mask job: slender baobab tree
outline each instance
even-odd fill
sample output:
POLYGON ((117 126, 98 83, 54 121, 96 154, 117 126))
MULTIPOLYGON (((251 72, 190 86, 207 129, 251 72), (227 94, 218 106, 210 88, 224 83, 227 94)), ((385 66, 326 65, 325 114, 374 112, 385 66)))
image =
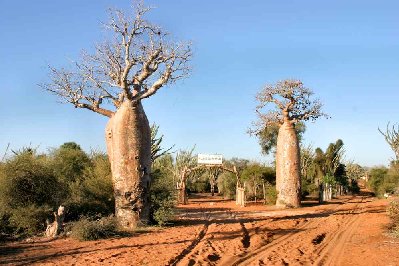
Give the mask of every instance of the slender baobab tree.
POLYGON ((295 126, 298 123, 302 121, 315 120, 321 116, 326 116, 321 110, 322 105, 319 100, 311 100, 312 91, 304 86, 302 82, 298 80, 283 80, 274 85, 266 85, 256 96, 258 103, 256 111, 260 120, 254 123, 254 128, 249 132, 256 135, 260 134, 265 127, 272 127, 279 126, 277 141, 276 156, 276 187, 278 194, 276 205, 286 207, 296 207, 300 206, 301 185, 300 174, 300 162, 299 143, 295 126), (273 104, 275 108, 269 108, 270 104, 273 104))
POLYGON ((199 172, 202 169, 194 169, 197 165, 197 156, 194 155, 194 151, 195 147, 191 148, 193 149, 187 150, 181 150, 177 152, 175 162, 172 171, 174 177, 177 181, 178 198, 178 202, 182 204, 187 204, 188 202, 186 187, 187 179, 196 176, 200 175, 199 172))
POLYGON ((42 85, 44 89, 54 94, 67 103, 73 104, 75 108, 84 108, 108 117, 109 121, 106 127, 106 135, 107 151, 111 164, 115 196, 116 216, 122 227, 131 229, 136 227, 139 222, 146 223, 149 219, 149 197, 148 193, 151 180, 151 130, 144 110, 141 101, 152 96, 160 89, 188 75, 190 71, 188 63, 192 55, 189 43, 177 43, 170 40, 169 35, 159 27, 150 23, 145 18, 145 14, 150 10, 140 2, 135 6, 133 14, 126 14, 119 10, 111 10, 109 22, 104 26, 111 31, 113 36, 110 40, 96 46, 93 54, 83 53, 81 60, 74 64, 73 70, 61 69, 50 67, 50 82, 42 85))

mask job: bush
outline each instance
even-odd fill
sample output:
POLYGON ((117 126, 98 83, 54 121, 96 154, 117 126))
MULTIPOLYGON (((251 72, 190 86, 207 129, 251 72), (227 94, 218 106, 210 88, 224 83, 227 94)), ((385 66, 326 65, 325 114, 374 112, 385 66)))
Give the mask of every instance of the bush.
POLYGON ((370 174, 370 178, 368 182, 368 185, 373 192, 377 194, 380 198, 384 193, 395 193, 399 186, 399 172, 398 167, 396 163, 392 163, 390 169, 384 168, 375 168, 371 169, 370 174))
POLYGON ((236 195, 236 184, 237 182, 235 174, 223 172, 217 179, 218 184, 219 194, 220 192, 223 196, 224 197, 228 199, 234 199, 236 195))
POLYGON ((211 186, 209 180, 188 180, 187 185, 186 183, 187 189, 190 193, 203 193, 208 192, 211 190, 211 186))
POLYGON ((13 233, 13 229, 9 222, 10 214, 1 210, 0 211, 0 241, 1 241, 5 240, 7 235, 9 235, 13 233))
POLYGON ((311 195, 313 196, 318 195, 318 186, 311 180, 304 178, 302 178, 301 181, 301 196, 303 200, 306 196, 311 195))
POLYGON ((160 205, 155 209, 154 210, 152 216, 153 219, 158 225, 163 226, 165 225, 173 218, 174 214, 174 207, 175 205, 173 200, 169 199, 170 200, 166 200, 162 201, 160 205))
POLYGON ((48 165, 46 156, 36 154, 35 150, 29 148, 25 148, 18 152, 1 165, 0 172, 0 220, 0 233, 10 235, 31 235, 43 232, 46 227, 46 219, 51 216, 52 210, 61 202, 64 191, 62 185, 57 179, 48 165))
POLYGON ((62 196, 64 190, 51 170, 46 163, 45 157, 41 156, 37 156, 34 152, 23 152, 16 155, 1 166, 0 179, 0 193, 2 196, 0 199, 0 206, 5 209, 29 206, 33 204, 39 206, 45 205, 56 206, 60 203, 62 196))
POLYGON ((277 191, 274 185, 270 184, 271 183, 267 183, 265 184, 266 196, 266 204, 271 205, 272 205, 276 204, 277 196, 277 191))
POLYGON ((80 147, 80 146, 73 142, 72 142, 62 144, 58 149, 53 150, 51 154, 52 164, 52 168, 59 179, 66 183, 77 181, 82 179, 84 170, 91 164, 90 158, 88 156, 80 147))
POLYGON ((52 210, 50 207, 42 206, 31 205, 26 207, 20 207, 13 209, 9 218, 9 224, 13 231, 13 234, 31 235, 35 235, 44 232, 46 228, 46 220, 52 217, 52 210))
MULTIPOLYGON (((151 187, 150 191, 151 209, 151 222, 160 225, 164 225, 173 218, 174 212, 174 208, 176 204, 176 190, 174 186, 173 177, 170 175, 168 173, 164 167, 154 167, 152 174, 153 181, 151 187)), ((158 159, 162 161, 162 157, 158 159)))
POLYGON ((358 194, 360 192, 360 188, 357 181, 358 180, 352 179, 351 178, 350 183, 348 186, 348 191, 352 194, 358 194))
POLYGON ((375 168, 371 169, 369 175, 368 186, 376 195, 381 196, 384 194, 382 187, 382 185, 384 182, 385 177, 387 176, 388 170, 387 168, 383 167, 379 168, 375 168))
POLYGON ((95 240, 100 239, 108 238, 114 236, 118 233, 117 228, 117 223, 115 218, 111 216, 107 217, 104 217, 98 220, 90 220, 89 218, 83 217, 72 226, 72 232, 71 236, 76 239, 83 241, 95 240))
POLYGON ((94 154, 91 159, 91 164, 85 168, 81 181, 77 181, 69 183, 70 196, 67 200, 65 204, 67 211, 66 221, 76 221, 81 216, 88 216, 92 217, 103 216, 107 216, 114 213, 115 203, 110 164, 106 155, 102 154, 94 154))
POLYGON ((114 213, 109 210, 108 206, 107 206, 100 202, 81 201, 79 202, 67 202, 65 205, 66 213, 65 218, 65 222, 75 221, 79 220, 81 216, 95 218, 104 217, 112 214, 114 213))
POLYGON ((47 217, 52 217, 52 211, 61 204, 65 206, 67 211, 65 221, 78 220, 80 216, 102 217, 114 213, 114 195, 110 164, 106 155, 99 153, 95 153, 88 157, 76 143, 66 143, 58 149, 53 151, 50 156, 37 154, 35 149, 25 148, 16 152, 4 162, 0 163, 0 234, 23 234, 30 235, 45 231, 45 221, 47 217))

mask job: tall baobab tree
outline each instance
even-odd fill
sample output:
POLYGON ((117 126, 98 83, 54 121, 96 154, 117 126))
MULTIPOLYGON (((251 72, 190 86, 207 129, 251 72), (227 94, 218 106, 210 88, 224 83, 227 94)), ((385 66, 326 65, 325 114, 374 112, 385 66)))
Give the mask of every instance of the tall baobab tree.
POLYGON ((148 192, 151 181, 151 130, 144 110, 141 101, 152 96, 160 89, 188 75, 190 71, 189 62, 192 55, 190 43, 178 43, 171 41, 168 34, 159 27, 148 22, 144 17, 150 8, 144 7, 142 2, 138 2, 132 14, 126 14, 119 10, 111 10, 109 22, 104 26, 111 31, 113 36, 110 40, 96 46, 93 54, 83 53, 81 60, 74 64, 73 70, 50 68, 50 82, 42 85, 44 89, 54 94, 67 103, 73 104, 75 108, 84 108, 108 117, 109 121, 106 127, 106 135, 107 151, 111 164, 115 196, 116 216, 122 227, 130 229, 134 228, 141 222, 146 223, 149 219, 150 209, 148 192))
POLYGON ((284 207, 300 207, 301 186, 300 173, 300 162, 299 143, 295 125, 302 121, 315 120, 321 116, 326 116, 321 110, 322 105, 319 100, 310 100, 313 92, 304 86, 302 82, 298 80, 285 80, 279 82, 274 85, 266 85, 256 96, 258 103, 256 110, 259 120, 254 123, 254 128, 249 131, 253 134, 259 135, 265 127, 279 127, 277 140, 276 157, 276 187, 278 194, 276 205, 284 207), (270 104, 274 105, 274 108, 270 108, 270 104))

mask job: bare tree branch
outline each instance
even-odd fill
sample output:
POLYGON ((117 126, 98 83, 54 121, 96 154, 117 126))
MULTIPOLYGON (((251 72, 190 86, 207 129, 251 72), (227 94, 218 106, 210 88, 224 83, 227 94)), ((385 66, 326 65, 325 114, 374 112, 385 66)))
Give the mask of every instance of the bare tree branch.
POLYGON ((386 131, 384 132, 379 128, 378 127, 379 132, 383 135, 386 141, 391 148, 394 153, 395 153, 396 161, 399 161, 399 125, 397 124, 392 125, 392 127, 390 127, 390 124, 389 121, 386 127, 386 131))
POLYGON ((106 29, 111 31, 113 38, 101 44, 95 45, 95 52, 91 54, 84 52, 79 62, 75 62, 73 70, 58 69, 49 66, 51 82, 40 86, 46 90, 56 95, 64 102, 73 104, 76 108, 85 108, 107 116, 112 116, 114 112, 102 106, 110 102, 117 110, 123 101, 139 101, 153 95, 161 88, 187 76, 191 69, 188 64, 192 57, 191 44, 178 43, 168 40, 170 35, 159 27, 148 22, 144 17, 151 8, 144 6, 141 0, 135 5, 133 14, 126 14, 120 10, 110 10, 109 22, 105 24, 106 29))
POLYGON ((309 98, 314 94, 311 90, 303 86, 302 82, 298 80, 283 80, 274 85, 267 85, 257 94, 256 98, 258 102, 256 109, 259 119, 256 123, 253 124, 254 128, 250 131, 253 133, 266 126, 277 124, 281 124, 285 121, 288 121, 292 123, 296 123, 300 121, 315 120, 322 116, 328 116, 321 111, 322 105, 318 99, 312 100, 309 98), (274 108, 270 104, 270 103, 274 104, 274 108), (266 112, 261 112, 266 108, 266 112))

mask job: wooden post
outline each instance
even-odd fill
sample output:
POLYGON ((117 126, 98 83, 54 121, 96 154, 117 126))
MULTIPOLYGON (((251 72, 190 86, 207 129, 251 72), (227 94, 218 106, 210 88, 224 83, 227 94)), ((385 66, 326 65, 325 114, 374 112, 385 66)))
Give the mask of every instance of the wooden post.
POLYGON ((244 193, 245 189, 244 188, 238 187, 237 190, 237 202, 236 200, 237 205, 240 205, 241 207, 245 207, 245 191, 244 193))
POLYGON ((264 181, 262 184, 263 188, 263 192, 264 204, 266 204, 266 194, 264 181))

